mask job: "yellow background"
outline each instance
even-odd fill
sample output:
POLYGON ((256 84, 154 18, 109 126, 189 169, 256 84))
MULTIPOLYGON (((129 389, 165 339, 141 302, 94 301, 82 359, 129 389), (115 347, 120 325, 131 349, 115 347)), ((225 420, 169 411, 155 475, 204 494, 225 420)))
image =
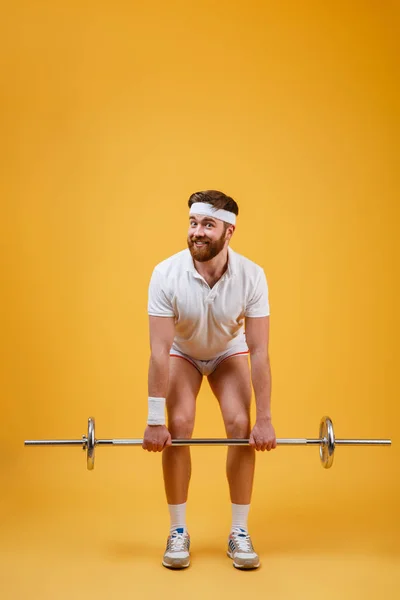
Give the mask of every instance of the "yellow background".
MULTIPOLYGON (((273 2, 226 0, 202 2, 56 2, 31 0, 4 5, 1 24, 1 240, 2 244, 1 471, 1 587, 4 600, 28 597, 55 600, 74 598, 250 598, 399 598, 399 486, 398 285, 398 143, 399 129, 398 8, 394 2, 273 2), (192 568, 177 574, 160 567, 169 522, 158 456, 134 448, 98 449, 96 470, 88 474, 80 448, 23 448, 24 438, 77 438, 85 433, 88 415, 96 416, 98 437, 142 437, 147 411, 148 324, 146 311, 148 282, 154 265, 186 246, 187 198, 193 191, 218 188, 237 199, 241 211, 232 247, 264 267, 270 285, 272 393, 274 423, 278 437, 317 436, 320 416, 330 414, 338 437, 392 437, 393 447, 338 449, 331 471, 321 469, 316 448, 282 448, 259 456, 249 526, 264 566, 254 573, 235 572, 225 554, 231 507, 224 472, 225 448, 194 448, 188 517, 193 549, 192 568)), ((224 436, 218 407, 205 380, 199 398, 195 436, 224 436)))

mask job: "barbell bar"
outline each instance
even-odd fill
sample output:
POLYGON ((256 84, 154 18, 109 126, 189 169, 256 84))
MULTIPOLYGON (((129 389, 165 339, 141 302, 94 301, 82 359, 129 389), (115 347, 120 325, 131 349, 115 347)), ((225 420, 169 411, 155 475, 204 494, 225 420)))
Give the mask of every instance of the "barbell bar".
MULTIPOLYGON (((306 445, 319 446, 320 461, 324 468, 332 467, 336 445, 351 446, 359 445, 386 446, 391 445, 391 439, 336 439, 332 421, 327 415, 320 420, 319 437, 315 439, 299 438, 276 438, 277 445, 306 445)), ((25 440, 24 445, 29 446, 80 446, 87 452, 87 469, 93 471, 94 467, 96 446, 142 446, 143 439, 118 438, 114 439, 95 439, 95 419, 91 416, 88 420, 87 434, 80 439, 25 440)), ((196 438, 194 439, 172 439, 172 446, 249 446, 249 439, 209 438, 196 438)))

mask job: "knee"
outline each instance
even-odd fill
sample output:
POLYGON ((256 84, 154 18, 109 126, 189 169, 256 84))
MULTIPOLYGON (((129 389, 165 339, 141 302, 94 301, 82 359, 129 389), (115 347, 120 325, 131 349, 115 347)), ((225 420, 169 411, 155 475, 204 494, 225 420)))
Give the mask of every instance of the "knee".
POLYGON ((194 426, 194 417, 189 416, 185 415, 175 415, 168 420, 168 428, 170 432, 173 439, 186 439, 191 438, 193 432, 194 426))
POLYGON ((225 421, 225 425, 228 438, 236 438, 240 439, 249 437, 250 433, 250 417, 251 416, 244 412, 235 415, 225 421))

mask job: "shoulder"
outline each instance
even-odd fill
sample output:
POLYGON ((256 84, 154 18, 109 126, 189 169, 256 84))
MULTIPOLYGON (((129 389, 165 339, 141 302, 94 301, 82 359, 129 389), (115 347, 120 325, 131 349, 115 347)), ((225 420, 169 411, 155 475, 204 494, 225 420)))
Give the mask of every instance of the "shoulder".
POLYGON ((249 258, 234 251, 230 248, 230 252, 234 262, 237 273, 243 278, 248 279, 256 280, 260 278, 264 273, 264 268, 260 265, 249 258))
POLYGON ((187 266, 190 257, 190 253, 189 249, 185 249, 165 259, 156 265, 153 270, 153 274, 155 272, 163 276, 168 279, 169 277, 174 276, 184 271, 187 266))

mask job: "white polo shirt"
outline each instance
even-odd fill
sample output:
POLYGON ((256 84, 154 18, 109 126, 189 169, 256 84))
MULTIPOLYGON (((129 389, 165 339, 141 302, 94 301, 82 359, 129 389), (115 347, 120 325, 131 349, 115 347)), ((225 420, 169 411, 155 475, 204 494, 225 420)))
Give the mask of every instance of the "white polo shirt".
POLYGON ((152 316, 167 317, 175 317, 175 337, 172 347, 197 360, 211 360, 233 346, 245 344, 244 317, 262 317, 270 315, 267 280, 263 268, 245 257, 235 252, 228 245, 228 268, 212 289, 195 268, 189 249, 184 250, 164 260, 154 268, 149 286, 148 305, 148 314, 152 316))

